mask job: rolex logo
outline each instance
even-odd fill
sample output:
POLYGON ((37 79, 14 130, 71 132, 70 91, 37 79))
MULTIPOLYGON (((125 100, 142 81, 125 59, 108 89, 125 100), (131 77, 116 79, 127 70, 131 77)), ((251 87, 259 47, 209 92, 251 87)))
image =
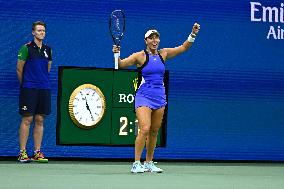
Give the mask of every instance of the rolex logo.
POLYGON ((138 78, 135 78, 133 81, 133 85, 135 92, 137 90, 138 86, 138 78))

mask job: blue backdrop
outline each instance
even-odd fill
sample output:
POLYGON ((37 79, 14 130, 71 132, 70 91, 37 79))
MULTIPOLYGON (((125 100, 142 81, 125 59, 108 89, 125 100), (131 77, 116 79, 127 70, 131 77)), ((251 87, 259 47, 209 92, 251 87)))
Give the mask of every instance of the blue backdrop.
MULTIPOLYGON (((172 1, 168 0, 140 1, 121 0, 99 1, 90 0, 86 1, 72 0, 56 1, 30 0, 12 1, 0 1, 0 42, 1 46, 0 57, 0 122, 0 156, 18 156, 18 129, 21 118, 18 114, 18 83, 16 73, 17 52, 22 45, 32 39, 31 30, 31 23, 37 20, 44 20, 47 24, 47 36, 45 42, 53 48, 53 62, 51 74, 52 86, 52 113, 45 122, 45 131, 42 149, 48 157, 80 157, 103 158, 134 158, 134 147, 111 147, 57 146, 55 138, 56 134, 56 117, 58 66, 75 66, 109 68, 113 67, 112 41, 108 29, 108 18, 112 10, 121 9, 125 11, 126 17, 126 32, 121 44, 121 56, 125 57, 144 48, 143 35, 148 28, 157 28, 161 35, 160 48, 177 46, 183 43, 190 32, 194 22, 199 22, 201 26, 201 31, 192 48, 187 52, 165 63, 170 71, 167 146, 156 150, 155 159, 196 159, 219 160, 284 160, 284 62, 283 58, 284 42, 284 34, 283 11, 283 5, 280 1, 264 0, 260 1, 208 0, 180 0, 172 1), (267 39, 268 34, 272 32, 271 28, 275 29, 275 36, 271 33, 267 39), (254 21, 254 17, 262 21, 254 21)), ((31 153, 33 144, 30 139, 27 147, 31 153)))

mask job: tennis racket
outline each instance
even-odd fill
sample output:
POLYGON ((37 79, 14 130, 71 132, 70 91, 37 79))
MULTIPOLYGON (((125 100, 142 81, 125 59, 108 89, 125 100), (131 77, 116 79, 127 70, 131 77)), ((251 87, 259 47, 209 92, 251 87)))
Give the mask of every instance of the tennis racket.
MULTIPOLYGON (((111 34, 113 41, 116 46, 119 46, 120 44, 120 42, 124 34, 125 30, 125 15, 122 10, 115 10, 111 13, 110 17, 109 24, 110 35, 111 34)), ((115 65, 115 69, 118 69, 118 63, 119 53, 114 53, 115 65)))

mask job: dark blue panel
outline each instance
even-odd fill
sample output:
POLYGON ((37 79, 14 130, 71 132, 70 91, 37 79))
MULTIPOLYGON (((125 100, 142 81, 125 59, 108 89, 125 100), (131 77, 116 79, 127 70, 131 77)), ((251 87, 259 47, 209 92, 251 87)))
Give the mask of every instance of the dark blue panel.
MULTIPOLYGON (((215 0, 181 0, 128 1, 124 0, 96 1, 92 0, 82 1, 77 0, 49 1, 37 0, 15 1, 0 1, 0 43, 2 47, 0 54, 0 105, 2 109, 0 113, 0 119, 2 124, 0 128, 0 156, 16 156, 18 152, 18 128, 21 120, 17 110, 18 102, 18 83, 16 73, 17 52, 22 45, 32 39, 31 32, 31 22, 41 19, 47 23, 47 32, 46 43, 53 48, 53 62, 51 74, 52 90, 52 113, 45 122, 46 127, 43 144, 43 149, 48 157, 132 158, 134 154, 134 149, 129 147, 72 147, 56 146, 55 142, 56 122, 57 69, 58 65, 108 68, 113 67, 112 40, 109 34, 108 25, 108 18, 111 11, 115 9, 124 9, 126 16, 126 32, 121 44, 122 48, 121 55, 125 57, 144 48, 143 36, 146 30, 153 27, 158 29, 161 35, 160 48, 178 46, 184 42, 191 31, 192 24, 198 21, 201 25, 201 31, 192 48, 186 53, 166 62, 166 67, 170 70, 169 87, 169 101, 167 147, 157 149, 155 154, 157 159, 207 159, 230 160, 284 160, 284 62, 283 57, 284 39, 266 39, 270 28, 278 29, 284 33, 283 15, 281 15, 281 1, 264 0, 260 2, 259 11, 255 13, 257 18, 262 18, 262 7, 274 7, 279 10, 278 22, 251 22, 251 1, 215 0)), ((28 144, 28 150, 32 151, 32 140, 28 144)))

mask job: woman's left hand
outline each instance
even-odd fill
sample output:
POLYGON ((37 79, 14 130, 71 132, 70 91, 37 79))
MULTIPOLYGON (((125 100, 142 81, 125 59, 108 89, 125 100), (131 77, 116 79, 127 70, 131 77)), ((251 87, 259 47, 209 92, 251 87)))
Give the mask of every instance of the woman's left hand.
POLYGON ((196 23, 193 25, 192 32, 194 35, 197 35, 200 29, 200 24, 196 23))

